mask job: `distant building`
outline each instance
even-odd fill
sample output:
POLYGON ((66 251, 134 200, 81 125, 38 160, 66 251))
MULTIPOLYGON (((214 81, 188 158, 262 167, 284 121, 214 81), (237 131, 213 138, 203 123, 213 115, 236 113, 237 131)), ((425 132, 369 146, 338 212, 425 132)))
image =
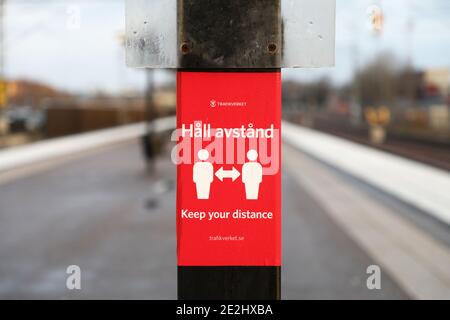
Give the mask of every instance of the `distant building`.
POLYGON ((432 69, 425 70, 424 75, 424 79, 427 89, 432 90, 437 90, 437 93, 446 99, 449 95, 449 86, 450 72, 449 68, 434 68, 432 69))
POLYGON ((18 80, 14 81, 9 81, 7 85, 7 92, 9 104, 10 107, 19 106, 28 106, 36 108, 39 108, 43 106, 42 104, 45 99, 52 98, 57 98, 68 97, 69 95, 52 87, 38 82, 22 80, 18 80))

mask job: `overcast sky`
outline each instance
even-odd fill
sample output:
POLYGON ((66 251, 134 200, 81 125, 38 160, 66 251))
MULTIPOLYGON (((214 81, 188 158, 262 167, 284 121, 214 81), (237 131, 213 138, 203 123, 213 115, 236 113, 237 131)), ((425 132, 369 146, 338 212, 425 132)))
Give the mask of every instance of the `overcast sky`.
MULTIPOLYGON (((76 92, 91 92, 99 90, 114 92, 121 90, 142 88, 145 80, 143 71, 129 69, 125 66, 124 51, 119 44, 118 35, 124 32, 124 0, 7 0, 6 15, 6 75, 14 79, 21 78, 41 81, 65 90, 76 92), (79 25, 73 18, 78 10, 80 14, 79 25)), ((286 78, 312 79, 327 75, 339 84, 345 81, 351 76, 356 50, 359 63, 365 63, 381 51, 391 51, 401 60, 406 61, 411 47, 414 64, 420 68, 450 66, 450 0, 337 0, 336 43, 336 67, 318 70, 288 70, 284 73, 286 78), (382 6, 386 20, 383 36, 378 38, 371 35, 368 26, 367 8, 372 5, 382 6), (413 33, 408 35, 408 20, 414 21, 413 33)), ((160 82, 169 78, 161 71, 156 77, 160 82)))

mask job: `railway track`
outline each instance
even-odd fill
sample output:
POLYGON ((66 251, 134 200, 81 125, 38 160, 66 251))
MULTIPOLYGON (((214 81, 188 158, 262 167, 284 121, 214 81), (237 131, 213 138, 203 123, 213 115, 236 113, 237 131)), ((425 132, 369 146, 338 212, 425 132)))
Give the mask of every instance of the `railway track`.
POLYGON ((331 121, 327 119, 315 119, 313 127, 314 129, 328 133, 359 143, 366 145, 407 158, 415 160, 450 172, 450 142, 424 140, 392 133, 388 133, 386 142, 381 145, 375 145, 370 142, 368 138, 368 128, 362 128, 352 127, 350 124, 339 121, 331 121))

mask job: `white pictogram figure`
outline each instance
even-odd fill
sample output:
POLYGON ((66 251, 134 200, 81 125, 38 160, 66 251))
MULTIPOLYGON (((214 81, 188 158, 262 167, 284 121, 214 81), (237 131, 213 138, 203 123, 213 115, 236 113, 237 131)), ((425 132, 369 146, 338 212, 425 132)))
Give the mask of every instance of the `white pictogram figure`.
POLYGON ((203 149, 198 152, 198 158, 200 161, 195 163, 193 169, 193 181, 196 185, 197 199, 209 199, 211 182, 212 184, 214 177, 214 169, 212 164, 206 161, 209 157, 209 151, 203 149))
POLYGON ((256 150, 249 150, 247 154, 247 159, 250 161, 243 165, 242 172, 242 181, 245 185, 246 199, 249 200, 257 200, 259 195, 259 187, 262 180, 263 173, 262 172, 262 167, 260 163, 256 162, 257 158, 258 158, 258 154, 256 150))

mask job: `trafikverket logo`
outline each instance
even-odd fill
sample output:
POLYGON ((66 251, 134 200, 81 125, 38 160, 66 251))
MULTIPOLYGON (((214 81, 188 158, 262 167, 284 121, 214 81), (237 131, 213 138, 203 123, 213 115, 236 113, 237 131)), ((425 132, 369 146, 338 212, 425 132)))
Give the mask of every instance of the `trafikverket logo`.
POLYGON ((230 102, 219 101, 219 102, 213 99, 209 101, 211 102, 210 103, 209 105, 211 108, 222 107, 245 107, 247 106, 247 102, 238 101, 230 102))

